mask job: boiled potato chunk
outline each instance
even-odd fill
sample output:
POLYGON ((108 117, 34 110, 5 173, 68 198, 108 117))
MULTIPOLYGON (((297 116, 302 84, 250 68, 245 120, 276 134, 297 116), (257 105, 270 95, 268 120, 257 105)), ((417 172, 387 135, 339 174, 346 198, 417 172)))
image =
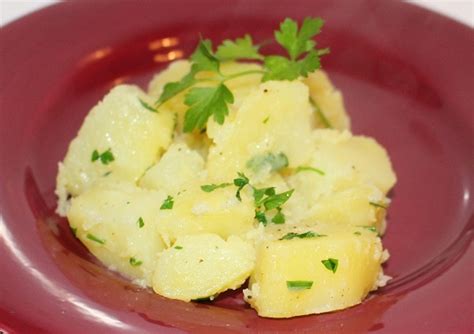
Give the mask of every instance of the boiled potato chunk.
POLYGON ((262 182, 269 177, 272 170, 272 164, 261 164, 264 170, 256 170, 250 166, 249 161, 253 159, 265 160, 265 157, 274 157, 280 167, 287 165, 295 167, 307 161, 310 156, 308 150, 311 145, 311 128, 312 110, 309 101, 308 88, 300 82, 276 81, 271 81, 262 84, 246 98, 233 120, 226 121, 223 126, 211 127, 208 122, 208 136, 213 139, 215 145, 210 149, 207 166, 210 176, 223 182, 230 179, 238 172, 244 172, 257 182, 262 182), (286 158, 287 164, 281 163, 286 158))
POLYGON ((131 183, 99 183, 72 200, 71 206, 67 216, 71 227, 76 235, 89 250, 104 264, 144 284, 151 285, 151 280, 155 265, 157 254, 164 248, 164 244, 156 229, 157 221, 157 211, 166 196, 163 192, 142 190, 131 183))
MULTIPOLYGON (((350 119, 345 110, 342 94, 337 90, 334 87, 325 72, 321 70, 318 70, 309 74, 308 77, 303 79, 303 81, 309 88, 311 97, 317 106, 325 116, 332 128, 340 130, 350 130, 350 119)), ((318 113, 316 113, 316 126, 320 128, 325 128, 326 126, 318 113)))
POLYGON ((171 145, 158 162, 158 163, 148 170, 139 182, 140 186, 150 189, 160 189, 171 195, 175 195, 186 188, 204 178, 204 161, 201 155, 195 151, 190 149, 185 143, 177 143, 171 145))
POLYGON ((251 245, 238 237, 232 236, 226 241, 214 234, 202 234, 191 236, 179 237, 174 245, 161 253, 156 265, 156 270, 153 280, 153 289, 159 294, 169 298, 187 301, 213 296, 229 289, 235 289, 242 285, 253 270, 255 263, 255 250, 251 245))
MULTIPOLYGON (((382 271, 381 264, 384 258, 380 238, 373 232, 363 228, 343 229, 329 226, 315 226, 312 230, 304 230, 305 233, 310 231, 325 235, 301 239, 297 237, 287 240, 268 240, 261 243, 257 253, 257 262, 249 284, 249 290, 245 291, 246 299, 261 317, 283 318, 309 314, 320 313, 346 308, 361 302, 368 292, 377 286, 377 279, 382 271)), ((289 230, 277 234, 279 238, 284 237, 289 230)))
POLYGON ((168 244, 174 242, 177 237, 190 234, 214 233, 224 238, 234 235, 240 235, 253 228, 254 218, 254 210, 253 199, 243 193, 241 202, 236 197, 236 189, 233 185, 228 187, 217 189, 211 192, 205 192, 197 185, 189 188, 179 193, 174 199, 174 204, 172 210, 159 210, 159 223, 157 227, 160 232, 168 244))
POLYGON ((65 215, 67 210, 67 197, 72 196, 77 196, 91 186, 97 180, 108 174, 113 178, 135 182, 142 175, 146 168, 153 164, 163 151, 170 144, 173 127, 173 114, 164 110, 159 113, 152 112, 142 106, 139 99, 149 104, 153 104, 153 100, 135 86, 123 85, 113 88, 107 96, 92 109, 86 118, 77 136, 71 143, 65 158, 59 166, 56 193, 59 198, 58 211, 61 215, 65 215), (92 161, 94 150, 100 155, 108 151, 114 157, 104 162, 99 159, 92 161))

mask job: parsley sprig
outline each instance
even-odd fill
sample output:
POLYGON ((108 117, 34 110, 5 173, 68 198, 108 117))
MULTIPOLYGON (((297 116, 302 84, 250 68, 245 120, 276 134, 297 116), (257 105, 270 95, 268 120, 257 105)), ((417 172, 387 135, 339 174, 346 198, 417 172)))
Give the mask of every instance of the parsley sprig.
POLYGON ((328 53, 330 49, 316 49, 316 43, 313 38, 319 34, 324 23, 322 19, 307 17, 299 28, 297 22, 287 17, 280 25, 279 30, 275 31, 274 36, 277 43, 284 48, 288 56, 272 55, 265 56, 260 53, 261 44, 254 44, 250 35, 232 40, 224 40, 214 52, 211 40, 201 38, 196 49, 190 58, 191 62, 191 70, 179 81, 167 83, 164 87, 161 95, 153 107, 141 103, 147 109, 156 112, 160 106, 182 92, 187 91, 183 101, 188 107, 184 117, 183 132, 190 132, 204 129, 208 120, 212 117, 221 126, 229 112, 229 104, 234 103, 234 96, 225 83, 230 80, 241 76, 253 74, 261 74, 263 82, 270 80, 294 80, 301 76, 306 77, 321 66, 320 61, 321 56, 328 53), (263 63, 263 70, 249 70, 227 75, 222 74, 220 67, 223 61, 235 61, 244 59, 258 61, 263 63), (213 83, 209 86, 203 87, 193 87, 197 84, 205 81, 213 83), (211 72, 214 76, 210 78, 200 76, 201 72, 211 72))

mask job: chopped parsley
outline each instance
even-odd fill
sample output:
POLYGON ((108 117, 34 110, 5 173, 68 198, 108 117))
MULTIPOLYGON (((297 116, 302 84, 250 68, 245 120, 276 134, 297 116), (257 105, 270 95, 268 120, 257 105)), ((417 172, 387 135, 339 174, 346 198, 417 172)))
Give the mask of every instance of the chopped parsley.
POLYGON ((300 290, 311 289, 311 288, 313 285, 313 281, 286 281, 287 288, 290 290, 300 290))
POLYGON ((246 164, 247 168, 248 168, 257 173, 264 168, 268 166, 271 172, 278 171, 283 168, 287 167, 289 163, 287 156, 281 152, 276 154, 269 152, 268 153, 262 154, 257 155, 250 159, 246 164))
POLYGON ((304 239, 305 238, 325 237, 326 235, 316 233, 312 231, 308 231, 303 233, 298 233, 292 232, 288 233, 278 240, 290 240, 296 238, 304 239))
POLYGON ((115 158, 110 148, 102 153, 101 152, 100 154, 98 150, 95 150, 92 152, 91 159, 92 162, 99 160, 103 163, 101 164, 107 165, 113 161, 115 160, 115 158))
POLYGON ((297 167, 295 172, 297 173, 305 171, 308 171, 317 173, 321 175, 325 175, 325 172, 317 168, 309 166, 301 166, 297 167))
POLYGON ((354 235, 360 236, 361 234, 361 232, 360 231, 356 231, 355 230, 354 235))
POLYGON ((173 247, 178 250, 184 249, 183 248, 183 247, 178 245, 173 247))
POLYGON ((152 112, 157 113, 158 113, 158 110, 150 105, 144 101, 142 99, 138 98, 139 101, 142 106, 146 109, 152 112))
POLYGON ((75 238, 77 235, 77 228, 75 227, 70 227, 71 231, 75 238))
POLYGON ((278 210, 276 214, 274 216, 271 221, 275 224, 284 224, 286 220, 284 215, 281 211, 281 208, 278 208, 278 210))
POLYGON ((377 230, 375 226, 357 226, 365 229, 366 229, 372 232, 377 233, 377 230))
POLYGON ((263 203, 262 203, 267 211, 273 209, 279 208, 290 198, 294 191, 294 189, 278 194, 276 194, 266 197, 268 198, 263 199, 263 203))
POLYGON ((386 211, 387 207, 384 205, 379 203, 373 202, 369 202, 369 204, 375 207, 385 209, 386 211))
POLYGON ((105 245, 105 240, 103 239, 101 239, 97 237, 92 234, 89 233, 86 235, 87 239, 88 239, 103 245, 104 243, 105 245))
POLYGON ((265 226, 267 225, 267 218, 264 212, 256 210, 255 211, 255 217, 253 218, 257 219, 258 222, 261 223, 265 226))
POLYGON ((144 221, 142 217, 139 217, 137 221, 137 224, 139 228, 143 228, 144 224, 144 221))
POLYGON ((241 196, 240 194, 243 188, 248 184, 249 184, 249 179, 243 173, 239 172, 238 174, 238 178, 234 179, 233 181, 234 185, 238 187, 238 189, 236 193, 236 196, 239 201, 241 201, 241 196))
POLYGON ((172 196, 168 195, 167 197, 162 204, 160 208, 160 210, 163 210, 172 209, 174 204, 174 200, 172 196))
POLYGON ((321 261, 322 263, 326 268, 334 273, 336 273, 338 266, 338 259, 330 258, 321 261))
POLYGON ((137 260, 135 257, 131 257, 129 260, 130 265, 134 267, 139 266, 143 263, 141 260, 137 260))
POLYGON ((219 188, 222 188, 227 187, 232 185, 232 183, 223 183, 219 184, 213 184, 203 185, 202 184, 201 189, 206 192, 211 192, 219 188))

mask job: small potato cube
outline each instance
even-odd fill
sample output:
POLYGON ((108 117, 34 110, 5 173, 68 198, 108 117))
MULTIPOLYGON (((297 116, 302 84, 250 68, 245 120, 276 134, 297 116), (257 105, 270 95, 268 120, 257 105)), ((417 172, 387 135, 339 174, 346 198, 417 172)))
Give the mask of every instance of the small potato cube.
POLYGON ((251 244, 237 237, 233 236, 226 241, 214 234, 201 234, 199 235, 179 237, 174 245, 161 253, 157 262, 155 274, 153 278, 153 289, 159 294, 169 298, 187 301, 213 296, 229 289, 235 289, 241 286, 252 272, 255 262, 255 251, 251 244))
POLYGON ((155 268, 156 256, 164 248, 164 244, 156 229, 157 221, 157 212, 166 195, 161 192, 144 190, 127 183, 115 183, 111 184, 101 183, 91 188, 72 200, 72 204, 67 215, 70 225, 76 235, 93 254, 107 266, 124 274, 128 277, 147 285, 151 285, 151 278, 155 268))
POLYGON ((284 318, 302 315, 327 312, 342 309, 360 303, 370 290, 377 286, 377 279, 382 271, 381 266, 383 259, 381 242, 376 233, 363 228, 344 229, 318 225, 309 230, 300 230, 301 233, 313 232, 325 235, 305 238, 294 237, 290 238, 287 233, 298 233, 298 230, 287 230, 278 234, 278 239, 263 241, 257 252, 257 262, 249 284, 249 290, 245 291, 246 299, 261 317, 284 318), (286 236, 287 240, 280 240, 286 236))

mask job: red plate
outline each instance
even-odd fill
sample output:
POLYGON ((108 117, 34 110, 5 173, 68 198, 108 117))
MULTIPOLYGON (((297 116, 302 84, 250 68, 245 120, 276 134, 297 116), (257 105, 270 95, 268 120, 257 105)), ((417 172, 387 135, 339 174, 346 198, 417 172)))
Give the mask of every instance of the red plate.
POLYGON ((67 2, 42 10, 2 28, 0 32, 1 59, 0 172, 2 183, 0 196, 0 329, 13 333, 26 333, 197 332, 215 333, 236 332, 275 332, 348 333, 374 331, 386 333, 453 332, 472 332, 473 206, 471 195, 474 188, 473 50, 474 44, 472 29, 435 14, 401 2, 383 1, 227 1, 224 6, 220 0, 191 1, 176 0, 167 2, 145 1, 67 2), (65 221, 54 215, 55 199, 53 192, 58 161, 62 158, 88 110, 114 85, 121 82, 144 84, 171 59, 188 55, 195 45, 199 32, 217 42, 226 37, 237 37, 249 31, 258 40, 268 38, 280 20, 287 16, 300 19, 307 15, 322 16, 327 23, 320 39, 320 46, 331 46, 332 53, 324 58, 324 67, 344 94, 355 132, 374 136, 388 149, 399 179, 393 194, 388 234, 384 240, 392 255, 385 272, 395 277, 388 287, 374 294, 362 304, 341 312, 283 320, 260 318, 242 302, 240 292, 227 294, 213 304, 187 303, 169 300, 137 287, 100 266, 70 234, 65 221))

